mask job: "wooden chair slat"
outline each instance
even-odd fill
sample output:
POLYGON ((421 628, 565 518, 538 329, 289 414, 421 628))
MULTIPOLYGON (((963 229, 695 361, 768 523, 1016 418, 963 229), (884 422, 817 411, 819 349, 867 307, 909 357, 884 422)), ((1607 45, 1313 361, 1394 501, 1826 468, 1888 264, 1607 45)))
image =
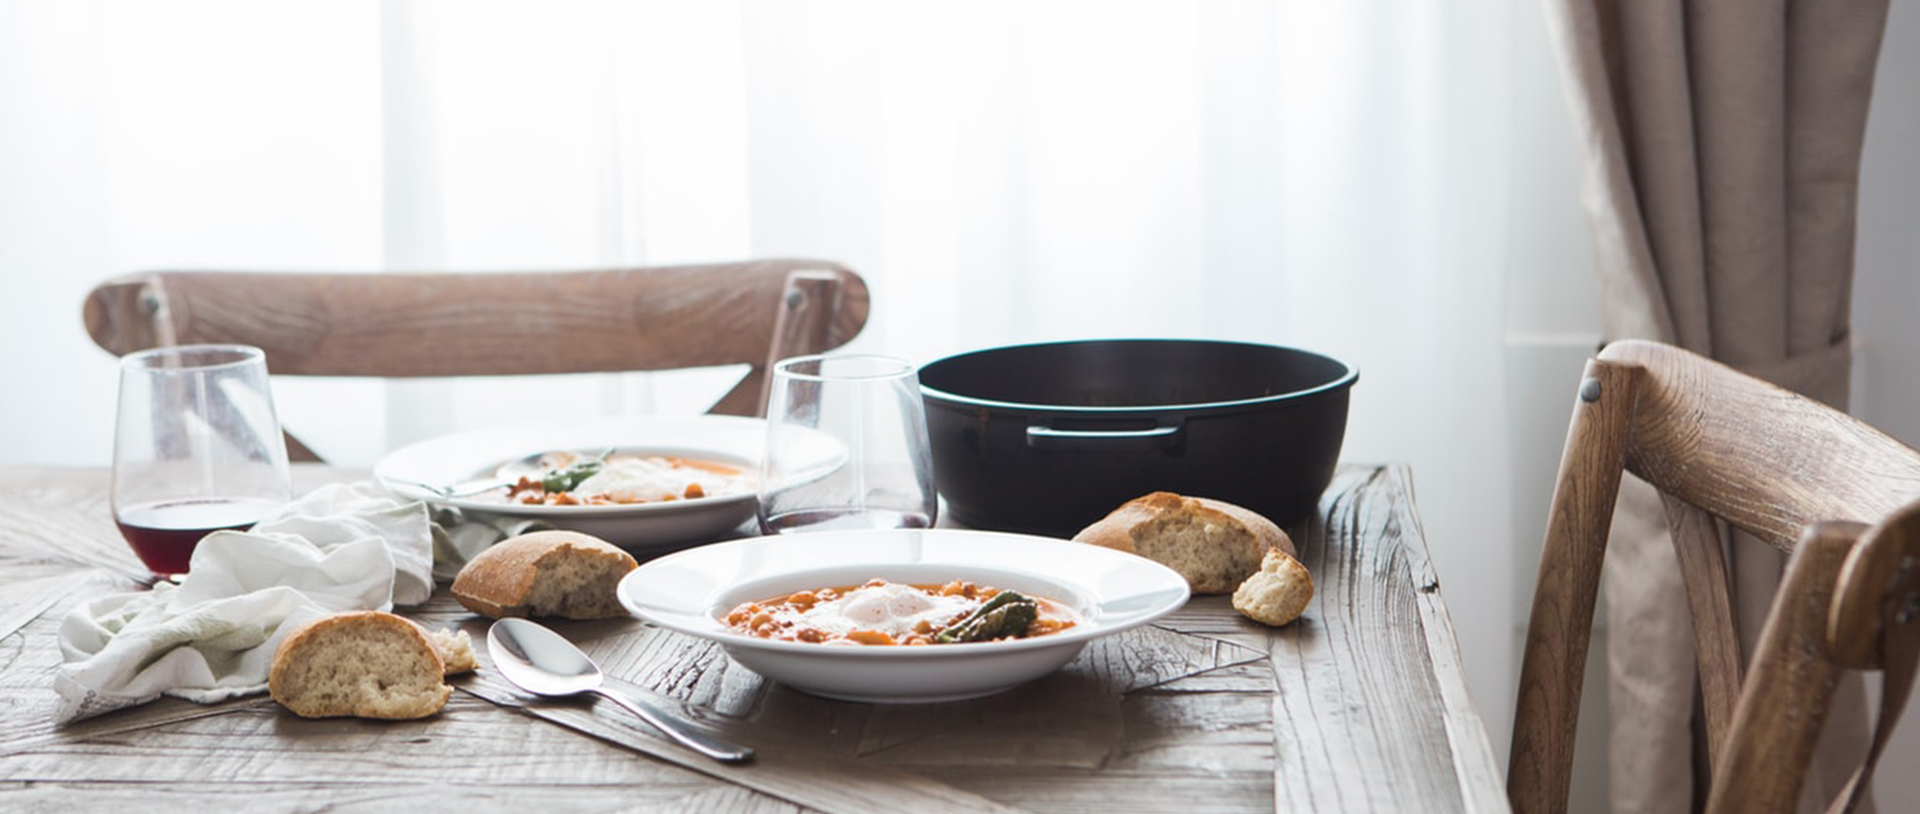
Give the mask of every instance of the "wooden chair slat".
MULTIPOLYGON (((852 340, 867 322, 871 301, 863 279, 839 263, 807 259, 768 259, 742 262, 577 271, 474 273, 312 273, 165 271, 128 275, 101 283, 89 295, 82 311, 88 331, 99 346, 117 355, 165 344, 236 343, 262 347, 274 375, 406 378, 621 372, 747 365, 743 379, 709 410, 718 414, 763 415, 767 369, 780 357, 826 352, 852 340)), ((319 461, 305 445, 289 435, 289 455, 293 461, 319 461)))
POLYGON ((1517 814, 1564 812, 1569 789, 1583 673, 1588 650, 1605 546, 1622 475, 1632 414, 1643 375, 1637 367, 1596 360, 1588 362, 1559 469, 1534 596, 1519 685, 1508 782, 1509 797, 1517 814))
POLYGON ((1670 530, 1688 598, 1693 624, 1709 761, 1717 760, 1734 715, 1742 677, 1742 657, 1729 584, 1730 576, 1723 535, 1714 519, 1702 510, 1671 497, 1662 496, 1671 522, 1670 530))
MULTIPOLYGON (((1863 554, 1858 548, 1877 540, 1920 540, 1920 452, 1837 410, 1674 346, 1631 340, 1611 343, 1588 363, 1553 495, 1516 705, 1508 797, 1522 814, 1566 811, 1583 671, 1607 535, 1623 469, 1651 483, 1663 496, 1694 623, 1713 777, 1710 811, 1784 812, 1794 810, 1839 671, 1874 667, 1906 639, 1885 636, 1893 605, 1920 607, 1920 577, 1899 579, 1892 561, 1920 559, 1920 547, 1896 558, 1893 543, 1863 554), (1795 555, 1753 659, 1744 670, 1733 612, 1722 522, 1795 555), (1836 583, 1851 550, 1863 581, 1836 583)), ((1909 682, 1910 670, 1890 678, 1909 682)))
POLYGON ((1920 495, 1920 454, 1888 435, 1831 407, 1672 346, 1632 340, 1610 343, 1598 358, 1644 367, 1650 373, 1634 418, 1627 468, 1661 490, 1727 521, 1787 552, 1806 526, 1821 520, 1876 521, 1920 495))
POLYGON ((1715 762, 1708 814, 1781 810, 1780 801, 1797 802, 1830 702, 1843 670, 1827 660, 1806 658, 1805 653, 1823 650, 1829 606, 1837 576, 1850 548, 1867 529, 1859 523, 1840 522, 1816 524, 1798 543, 1755 654, 1754 667, 1734 715, 1723 756, 1715 762), (1799 771, 1780 771, 1781 767, 1800 767, 1799 771))

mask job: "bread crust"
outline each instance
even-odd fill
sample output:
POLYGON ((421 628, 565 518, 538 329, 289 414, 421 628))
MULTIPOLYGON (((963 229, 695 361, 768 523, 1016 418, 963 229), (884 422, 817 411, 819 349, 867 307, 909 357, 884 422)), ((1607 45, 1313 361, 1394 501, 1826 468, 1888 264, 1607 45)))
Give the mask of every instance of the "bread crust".
POLYGON ((571 531, 554 530, 529 533, 505 540, 481 552, 459 571, 450 590, 463 607, 492 619, 546 615, 577 619, 611 618, 625 614, 612 590, 619 577, 638 566, 632 555, 596 537, 571 531), (558 607, 536 607, 535 601, 543 574, 563 567, 570 562, 598 570, 615 572, 603 595, 569 597, 558 607))
POLYGON ((1196 595, 1231 592, 1256 569, 1266 551, 1276 549, 1296 556, 1294 545, 1284 531, 1267 518, 1243 507, 1215 499, 1190 497, 1168 492, 1154 492, 1129 501, 1075 535, 1073 540, 1153 558, 1180 572, 1196 595), (1219 547, 1216 551, 1192 546, 1172 557, 1165 546, 1175 543, 1157 539, 1171 524, 1184 523, 1202 528, 1219 527, 1228 532, 1197 545, 1219 547), (1141 549, 1148 544, 1156 549, 1152 553, 1141 549))
MULTIPOLYGON (((347 716, 389 719, 414 719, 438 713, 452 692, 442 679, 447 666, 426 634, 416 623, 388 612, 362 611, 335 614, 309 622, 290 633, 276 649, 269 671, 269 693, 275 700, 298 715, 310 718, 347 716), (438 689, 410 702, 387 702, 391 699, 370 699, 347 696, 318 697, 305 687, 295 686, 302 661, 320 656, 323 648, 338 646, 338 639, 353 638, 356 631, 393 634, 408 645, 422 670, 429 669, 438 689)), ((415 676, 381 676, 396 683, 411 677, 424 681, 426 674, 415 676)))
POLYGON ((1262 554, 1271 549, 1277 549, 1285 552, 1291 557, 1299 557, 1292 539, 1280 527, 1265 516, 1240 506, 1211 498, 1197 497, 1192 498, 1207 508, 1221 513, 1244 525, 1256 538, 1262 554))

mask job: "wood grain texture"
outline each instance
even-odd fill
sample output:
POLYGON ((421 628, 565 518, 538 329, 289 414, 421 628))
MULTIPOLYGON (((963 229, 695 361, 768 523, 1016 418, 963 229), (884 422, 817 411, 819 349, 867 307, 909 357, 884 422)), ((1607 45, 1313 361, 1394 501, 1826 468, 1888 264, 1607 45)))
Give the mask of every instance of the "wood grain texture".
POLYGON ((1842 668, 1877 670, 1881 678, 1879 709, 1868 754, 1828 809, 1831 814, 1851 813, 1870 790, 1876 769, 1904 712, 1920 674, 1920 500, 1901 509, 1877 526, 1865 530, 1846 556, 1832 591, 1820 651, 1834 665, 1842 668))
POLYGON ((1829 610, 1837 577, 1848 552, 1867 528, 1857 523, 1822 523, 1810 528, 1798 543, 1766 621, 1754 659, 1754 668, 1738 701, 1721 759, 1715 762, 1708 814, 1782 814, 1797 810, 1801 787, 1842 669, 1823 656, 1829 610), (1781 767, 1802 767, 1796 772, 1781 767))
MULTIPOLYGON (((50 724, 58 620, 75 602, 134 585, 101 566, 128 558, 105 512, 104 470, 0 469, 0 571, 33 575, 34 597, 0 596, 0 619, 28 618, 0 639, 0 810, 109 811, 142 801, 169 807, 294 811, 603 811, 658 810, 765 812, 958 811, 1062 812, 1497 811, 1505 806, 1483 725, 1467 700, 1451 623, 1421 533, 1407 469, 1352 465, 1341 468, 1318 516, 1291 528, 1320 590, 1303 621, 1277 630, 1245 620, 1220 596, 1196 600, 1159 624, 1101 639, 1059 673, 989 698, 935 705, 870 705, 818 699, 765 681, 705 643, 629 620, 554 623, 602 663, 612 681, 762 750, 757 763, 732 768, 693 757, 607 704, 529 698, 481 669, 437 717, 409 722, 298 719, 261 697, 205 707, 168 699, 61 728, 50 724), (48 531, 83 538, 57 556, 43 542, 48 531)), ((425 623, 483 634, 486 624, 441 593, 408 613, 425 623)), ((296 465, 301 486, 361 473, 296 465)))
POLYGON ((1611 343, 1598 358, 1639 366, 1649 371, 1641 402, 1634 414, 1628 469, 1662 491, 1720 517, 1786 552, 1809 524, 1833 519, 1874 523, 1920 495, 1920 454, 1881 431, 1818 402, 1682 350, 1652 342, 1626 341, 1611 343))
POLYGON ((817 311, 832 317, 828 328, 794 331, 830 348, 851 339, 865 323, 869 296, 858 276, 836 263, 818 260, 767 260, 751 262, 587 271, 506 273, 390 273, 150 272, 107 281, 90 295, 83 314, 90 333, 101 347, 118 355, 158 344, 229 342, 262 346, 275 374, 386 377, 501 375, 629 371, 736 364, 764 366, 781 313, 790 272, 822 272, 838 283, 838 300, 817 311))
POLYGON ((1742 652, 1733 609, 1725 539, 1712 515, 1670 496, 1663 496, 1673 543, 1686 590, 1695 636, 1696 656, 1709 763, 1718 762, 1734 713, 1742 681, 1742 652))
MULTIPOLYGON (((1565 811, 1579 698, 1601 560, 1623 469, 1653 484, 1665 501, 1696 632, 1712 772, 1709 806, 1716 811, 1791 810, 1806 772, 1838 665, 1868 663, 1890 646, 1868 634, 1890 603, 1920 602, 1920 588, 1889 577, 1894 554, 1877 555, 1879 579, 1848 602, 1856 611, 1829 613, 1839 557, 1858 540, 1920 539, 1920 453, 1839 411, 1675 347, 1644 341, 1612 342, 1589 364, 1562 460, 1542 556, 1517 701, 1509 793, 1517 812, 1565 811), (1791 552, 1809 527, 1822 530, 1810 540, 1824 551, 1795 558, 1798 573, 1780 590, 1752 670, 1743 671, 1730 600, 1722 523, 1746 531, 1766 544, 1791 552)), ((1889 697, 1902 698, 1912 676, 1894 676, 1889 697)))
POLYGON ((1557 814, 1566 810, 1582 685, 1605 546, 1622 475, 1631 420, 1644 376, 1636 367, 1595 360, 1588 363, 1572 419, 1549 511, 1547 532, 1535 588, 1519 683, 1507 789, 1515 811, 1524 814, 1557 814))
POLYGON ((1847 556, 1828 620, 1827 651, 1839 665, 1853 669, 1886 670, 1889 638, 1903 634, 1900 629, 1920 627, 1920 561, 1920 508, 1920 502, 1904 507, 1870 533, 1847 556))
MULTIPOLYGON (((770 259, 746 262, 583 271, 491 273, 291 273, 171 271, 141 273, 108 280, 91 291, 82 309, 85 323, 96 344, 115 355, 167 344, 236 343, 261 347, 275 375, 391 377, 449 377, 643 371, 730 365, 747 365, 745 376, 710 409, 719 414, 758 415, 764 412, 767 369, 779 357, 826 352, 854 339, 866 323, 871 302, 863 279, 830 260, 770 259)), ((319 461, 303 443, 289 434, 290 459, 319 461)))
POLYGON ((1423 652, 1458 670, 1458 647, 1443 606, 1437 606, 1441 589, 1424 545, 1407 544, 1421 537, 1406 471, 1391 469, 1343 470, 1336 476, 1320 515, 1309 519, 1299 535, 1302 560, 1316 579, 1316 594, 1302 620, 1271 635, 1270 650, 1279 688, 1274 699, 1277 743, 1277 811, 1479 811, 1499 809, 1498 774, 1479 719, 1465 696, 1460 672, 1439 678, 1438 671, 1407 672, 1390 666, 1400 653, 1423 652), (1393 767, 1415 784, 1382 785, 1354 766, 1393 767), (1420 699, 1418 704, 1378 703, 1383 698, 1420 699), (1398 540, 1402 544, 1374 545, 1376 539, 1398 540))
MULTIPOLYGON (((1427 555, 1425 535, 1413 498, 1413 489, 1410 480, 1403 487, 1408 498, 1394 507, 1393 525, 1420 544, 1407 546, 1414 557, 1408 575, 1414 588, 1427 641, 1428 656, 1433 660, 1433 675, 1455 773, 1459 776, 1465 812, 1489 812, 1507 810, 1509 805, 1503 790, 1504 776, 1467 685, 1465 668, 1450 613, 1442 597, 1440 576, 1427 555)), ((1388 477, 1408 478, 1410 474, 1404 468, 1385 471, 1388 477)), ((1473 588, 1473 580, 1465 579, 1461 583, 1473 588)))
POLYGON ((15 814, 125 814, 130 811, 324 811, 333 814, 389 814, 406 811, 458 811, 467 814, 595 814, 619 812, 661 812, 693 814, 800 814, 810 811, 736 787, 718 787, 696 778, 678 782, 666 781, 513 787, 460 785, 430 781, 402 784, 345 785, 325 782, 228 784, 180 781, 172 783, 0 783, 0 797, 15 814))

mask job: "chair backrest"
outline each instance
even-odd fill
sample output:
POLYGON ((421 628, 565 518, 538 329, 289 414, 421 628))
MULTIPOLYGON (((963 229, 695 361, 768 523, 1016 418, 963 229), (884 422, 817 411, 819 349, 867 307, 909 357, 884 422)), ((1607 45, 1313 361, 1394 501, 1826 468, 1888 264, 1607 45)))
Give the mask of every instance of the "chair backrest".
POLYGON ((1920 452, 1835 409, 1679 348, 1643 340, 1612 342, 1586 367, 1560 466, 1532 609, 1516 707, 1508 792, 1517 812, 1565 811, 1579 701, 1604 550, 1623 470, 1645 479, 1662 494, 1693 615, 1713 786, 1708 811, 1790 811, 1795 807, 1834 685, 1842 669, 1886 669, 1888 698, 1896 715, 1912 679, 1912 650, 1920 622, 1893 609, 1920 602, 1912 572, 1920 538, 1920 452), (1733 619, 1721 528, 1723 522, 1794 555, 1746 675, 1733 619))
MULTIPOLYGON (((744 262, 586 271, 490 273, 282 273, 167 271, 134 274, 105 281, 90 293, 83 308, 87 330, 99 346, 117 355, 164 344, 233 343, 261 346, 275 375, 393 377, 470 376, 641 371, 739 364, 750 365, 748 374, 711 408, 715 414, 758 415, 764 412, 767 369, 777 358, 828 351, 849 342, 866 324, 870 296, 861 277, 835 262, 800 259, 770 259, 744 262)), ((304 446, 290 439, 293 460, 316 460, 304 446)))

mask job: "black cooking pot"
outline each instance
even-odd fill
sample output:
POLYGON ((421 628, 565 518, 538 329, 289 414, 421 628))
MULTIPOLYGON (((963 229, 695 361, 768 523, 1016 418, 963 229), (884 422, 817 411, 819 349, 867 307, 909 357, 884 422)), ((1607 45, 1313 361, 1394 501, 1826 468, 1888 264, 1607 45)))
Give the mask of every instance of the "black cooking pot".
POLYGON ((1200 340, 1103 340, 1012 346, 946 357, 920 369, 938 489, 953 520, 972 527, 1068 537, 1130 499, 1158 490, 1225 500, 1255 510, 1284 525, 1310 514, 1332 477, 1344 436, 1350 389, 1359 375, 1353 367, 1326 356, 1286 347, 1200 340))

